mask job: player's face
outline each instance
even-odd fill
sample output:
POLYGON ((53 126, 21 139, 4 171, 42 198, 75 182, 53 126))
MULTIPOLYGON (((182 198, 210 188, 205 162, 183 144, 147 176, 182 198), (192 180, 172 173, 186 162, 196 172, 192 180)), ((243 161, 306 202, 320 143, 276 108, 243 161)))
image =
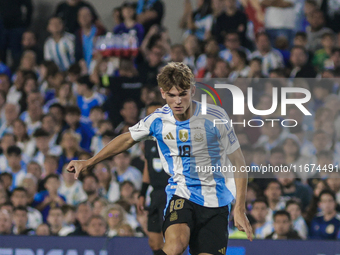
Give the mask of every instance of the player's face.
POLYGON ((182 120, 182 121, 191 117, 191 112, 190 114, 192 99, 191 95, 192 96, 193 95, 195 90, 195 86, 194 85, 191 89, 183 90, 178 91, 176 87, 172 87, 171 90, 170 90, 166 92, 161 89, 162 96, 166 101, 169 106, 173 112, 176 119, 182 120))

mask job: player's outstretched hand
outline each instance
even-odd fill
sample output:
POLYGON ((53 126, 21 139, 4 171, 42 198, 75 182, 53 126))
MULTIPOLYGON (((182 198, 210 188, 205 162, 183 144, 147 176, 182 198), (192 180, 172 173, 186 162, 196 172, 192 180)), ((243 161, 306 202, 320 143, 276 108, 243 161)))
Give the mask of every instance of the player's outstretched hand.
POLYGON ((144 212, 145 201, 145 197, 141 196, 138 198, 137 211, 138 214, 143 214, 144 212))
POLYGON ((74 160, 70 162, 67 167, 66 170, 71 173, 72 173, 76 174, 74 176, 77 180, 80 173, 81 172, 87 170, 89 168, 89 164, 87 160, 74 160))
POLYGON ((244 211, 239 211, 235 209, 234 212, 234 221, 235 227, 239 228, 237 229, 244 232, 247 234, 247 238, 251 241, 252 241, 253 231, 248 219, 244 211))

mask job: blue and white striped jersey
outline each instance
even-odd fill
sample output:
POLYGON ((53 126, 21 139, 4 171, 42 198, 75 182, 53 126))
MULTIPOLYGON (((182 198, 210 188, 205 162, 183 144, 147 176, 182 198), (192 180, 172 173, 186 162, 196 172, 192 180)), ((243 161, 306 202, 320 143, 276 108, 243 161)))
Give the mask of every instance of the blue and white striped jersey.
POLYGON ((51 60, 55 62, 59 68, 60 70, 65 71, 75 62, 75 36, 72 34, 65 32, 62 38, 57 42, 51 37, 49 37, 46 41, 44 45, 44 59, 47 60, 51 60))
POLYGON ((169 201, 173 195, 177 195, 200 205, 207 207, 221 207, 229 204, 234 200, 236 193, 236 187, 233 175, 222 171, 212 171, 211 166, 220 167, 232 165, 227 155, 232 153, 240 147, 239 143, 233 129, 230 125, 230 121, 226 112, 220 107, 207 104, 207 114, 202 116, 201 109, 201 103, 193 101, 196 106, 195 111, 192 117, 185 121, 178 121, 174 118, 173 113, 168 105, 158 109, 154 112, 129 129, 132 137, 136 141, 140 141, 149 137, 154 137, 157 141, 160 156, 164 170, 170 175, 169 182, 166 189, 169 201), (228 124, 222 124, 214 126, 213 119, 224 119, 228 120, 228 124))

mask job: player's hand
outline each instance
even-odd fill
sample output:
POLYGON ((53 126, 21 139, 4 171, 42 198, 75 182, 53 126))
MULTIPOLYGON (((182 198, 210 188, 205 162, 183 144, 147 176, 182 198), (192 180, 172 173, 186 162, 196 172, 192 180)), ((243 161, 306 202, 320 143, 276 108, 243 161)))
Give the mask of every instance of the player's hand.
POLYGON ((251 241, 252 241, 253 231, 248 219, 244 211, 245 210, 239 210, 235 208, 234 213, 234 224, 238 229, 239 230, 244 232, 247 234, 247 238, 251 241))
POLYGON ((80 172, 85 171, 90 167, 88 161, 86 160, 74 160, 70 162, 67 167, 66 170, 71 173, 72 173, 76 174, 74 176, 77 180, 80 173, 80 172))
POLYGON ((138 198, 137 209, 137 213, 139 214, 143 214, 144 212, 145 201, 145 197, 142 196, 138 198))

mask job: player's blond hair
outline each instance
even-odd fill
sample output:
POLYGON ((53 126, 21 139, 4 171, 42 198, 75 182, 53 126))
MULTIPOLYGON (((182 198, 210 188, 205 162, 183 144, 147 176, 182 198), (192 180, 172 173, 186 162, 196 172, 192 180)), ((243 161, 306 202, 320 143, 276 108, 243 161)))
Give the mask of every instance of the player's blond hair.
POLYGON ((174 86, 175 86, 177 90, 185 90, 190 89, 191 85, 195 84, 194 83, 194 76, 192 72, 188 66, 181 62, 171 62, 165 66, 157 77, 158 85, 161 88, 166 92, 170 90, 174 86))

